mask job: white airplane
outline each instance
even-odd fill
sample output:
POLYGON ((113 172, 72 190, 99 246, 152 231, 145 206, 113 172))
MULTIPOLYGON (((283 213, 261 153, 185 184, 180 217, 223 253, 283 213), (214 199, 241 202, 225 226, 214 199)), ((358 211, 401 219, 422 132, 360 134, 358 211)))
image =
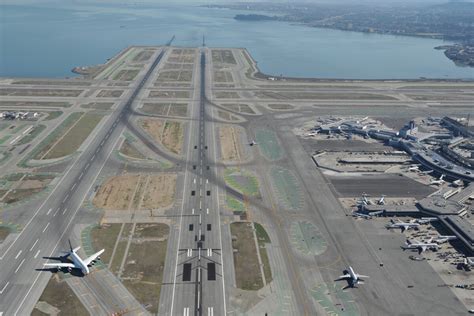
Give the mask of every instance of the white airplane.
POLYGON ((406 242, 404 247, 403 248, 402 246, 403 250, 417 249, 419 254, 429 249, 432 250, 436 251, 439 249, 439 245, 437 243, 433 242, 431 237, 427 242, 421 242, 417 240, 412 241, 408 240, 406 242))
POLYGON ((441 244, 451 240, 456 240, 457 238, 457 236, 449 236, 445 235, 441 235, 439 236, 434 240, 437 244, 441 244))
POLYGON ((338 281, 345 280, 348 282, 348 286, 343 289, 350 287, 352 288, 356 286, 354 285, 360 284, 364 284, 364 280, 361 278, 369 278, 369 276, 362 275, 355 273, 355 272, 351 266, 350 265, 348 269, 343 272, 344 274, 334 281, 338 281))
POLYGON ((455 187, 459 187, 463 185, 463 181, 459 179, 458 179, 454 181, 453 180, 452 185, 455 187))
POLYGON ((388 229, 396 228, 400 228, 401 230, 401 232, 404 232, 406 230, 413 229, 411 228, 417 229, 420 225, 419 223, 409 222, 403 222, 399 220, 396 221, 392 219, 391 222, 391 224, 387 224, 386 227, 388 229))
POLYGON ((416 172, 414 171, 419 171, 419 167, 416 165, 410 167, 409 166, 408 171, 416 172))
POLYGON ((441 177, 437 180, 431 180, 430 183, 432 185, 440 185, 444 183, 445 181, 443 180, 444 176, 445 175, 441 175, 441 177))
POLYGON ((369 199, 368 199, 366 194, 363 194, 361 198, 357 201, 357 204, 362 205, 373 205, 373 202, 369 199))
POLYGON ((384 201, 385 195, 382 195, 381 197, 377 202, 378 205, 385 205, 385 199, 384 201))
POLYGON ((419 224, 427 224, 431 222, 434 222, 438 220, 438 218, 434 217, 423 217, 420 219, 416 219, 415 222, 419 224))
POLYGON ((251 140, 253 141, 248 144, 251 146, 258 145, 258 143, 253 140, 251 140))
POLYGON ((61 258, 71 257, 72 263, 66 263, 62 262, 54 263, 45 263, 44 266, 48 266, 57 268, 59 270, 66 267, 70 273, 74 269, 79 269, 85 275, 90 274, 90 268, 97 260, 101 260, 99 256, 106 250, 103 249, 89 257, 85 259, 81 259, 77 254, 77 252, 81 247, 72 248, 70 241, 69 243, 70 247, 70 251, 66 252, 66 255, 61 258))

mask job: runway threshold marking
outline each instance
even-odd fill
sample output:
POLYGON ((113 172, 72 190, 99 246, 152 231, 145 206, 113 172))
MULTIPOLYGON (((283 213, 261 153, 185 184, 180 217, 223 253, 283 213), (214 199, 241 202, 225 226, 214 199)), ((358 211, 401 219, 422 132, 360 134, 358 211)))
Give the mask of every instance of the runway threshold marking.
POLYGON ((213 307, 208 307, 208 314, 209 316, 213 316, 213 307))
POLYGON ((183 316, 189 316, 189 309, 190 311, 189 307, 185 307, 183 311, 183 316))

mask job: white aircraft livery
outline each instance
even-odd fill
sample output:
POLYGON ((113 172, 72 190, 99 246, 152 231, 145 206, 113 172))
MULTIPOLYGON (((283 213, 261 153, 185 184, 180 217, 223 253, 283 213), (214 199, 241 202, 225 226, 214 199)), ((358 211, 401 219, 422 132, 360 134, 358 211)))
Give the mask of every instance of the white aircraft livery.
POLYGON ((348 287, 355 287, 356 284, 364 284, 364 280, 361 278, 369 278, 369 276, 367 276, 355 273, 355 272, 351 266, 349 266, 348 270, 344 270, 344 275, 340 276, 339 278, 334 281, 338 281, 345 280, 348 282, 348 286, 343 289, 345 289, 348 287))
POLYGON ((77 254, 77 252, 81 247, 72 248, 71 243, 70 242, 70 251, 66 252, 66 255, 62 258, 68 258, 69 256, 73 263, 57 262, 59 263, 45 263, 44 266, 56 267, 58 269, 67 268, 69 272, 73 269, 77 269, 81 270, 84 275, 90 274, 90 267, 98 260, 100 260, 99 256, 106 250, 103 249, 89 257, 85 259, 81 259, 77 254))

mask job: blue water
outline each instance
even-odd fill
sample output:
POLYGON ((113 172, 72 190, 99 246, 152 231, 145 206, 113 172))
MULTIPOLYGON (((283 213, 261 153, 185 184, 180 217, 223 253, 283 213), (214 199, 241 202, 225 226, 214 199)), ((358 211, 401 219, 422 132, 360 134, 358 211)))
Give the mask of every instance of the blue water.
POLYGON ((187 46, 201 46, 203 34, 209 47, 244 47, 248 49, 262 71, 269 74, 302 77, 380 79, 407 78, 474 78, 474 68, 457 67, 439 51, 432 48, 446 43, 436 40, 320 29, 280 22, 249 22, 237 21, 232 18, 240 11, 204 8, 193 5, 175 4, 139 5, 46 5, 38 6, 0 5, 0 77, 61 77, 72 76, 70 69, 76 66, 102 63, 126 47, 132 45, 163 45, 175 34, 174 45, 187 46))

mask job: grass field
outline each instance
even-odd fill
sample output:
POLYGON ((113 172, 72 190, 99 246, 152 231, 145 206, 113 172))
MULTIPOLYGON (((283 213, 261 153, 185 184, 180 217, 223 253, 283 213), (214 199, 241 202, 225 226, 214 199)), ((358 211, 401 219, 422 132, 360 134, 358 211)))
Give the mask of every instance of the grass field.
POLYGON ((272 281, 272 275, 271 268, 268 256, 266 249, 266 244, 271 243, 271 241, 266 231, 262 225, 258 223, 254 223, 254 225, 256 232, 257 239, 259 247, 260 255, 262 261, 265 277, 266 283, 268 283, 272 281))
POLYGON ((108 110, 115 104, 112 102, 91 102, 93 103, 83 104, 80 106, 83 108, 89 108, 101 110, 108 110))
POLYGON ((2 88, 0 91, 0 96, 27 96, 50 97, 76 97, 80 95, 84 90, 76 90, 68 89, 70 90, 56 89, 29 89, 7 88, 2 88))
POLYGON ((141 152, 136 149, 132 142, 125 140, 120 148, 120 153, 131 158, 140 159, 146 159, 146 158, 141 152))
POLYGON ((21 138, 16 144, 17 145, 21 145, 26 144, 30 142, 39 135, 42 131, 46 129, 46 126, 44 125, 35 125, 28 133, 28 134, 21 138))
POLYGON ((40 107, 38 108, 45 107, 70 107, 72 103, 66 102, 57 102, 37 101, 0 101, 0 106, 7 107, 40 107))
POLYGON ((43 155, 40 156, 41 159, 50 159, 62 157, 69 155, 75 152, 89 135, 100 121, 102 119, 103 115, 91 113, 86 113, 73 125, 68 129, 64 135, 57 135, 56 141, 52 143, 48 150, 42 150, 43 155))
POLYGON ((275 133, 270 130, 262 129, 257 131, 256 136, 256 141, 258 142, 259 146, 258 146, 262 154, 268 159, 272 161, 277 160, 281 158, 283 153, 275 133))
POLYGON ((0 243, 4 241, 8 236, 10 234, 11 230, 9 227, 1 226, 0 227, 0 243))
POLYGON ((250 223, 244 222, 237 222, 230 225, 232 240, 232 246, 234 250, 233 256, 234 260, 236 283, 237 287, 244 290, 257 290, 263 287, 263 281, 259 265, 252 229, 250 223))
POLYGON ((123 90, 101 90, 97 95, 97 97, 107 97, 116 98, 120 97, 123 93, 123 90))
POLYGON ((245 195, 250 196, 259 196, 260 194, 259 190, 259 186, 257 178, 250 172, 246 171, 236 168, 226 168, 224 172, 224 179, 227 185, 231 187, 245 195))
POLYGON ((47 121, 55 119, 61 116, 64 113, 61 111, 52 111, 50 112, 45 112, 47 113, 47 117, 44 118, 43 121, 47 121))

